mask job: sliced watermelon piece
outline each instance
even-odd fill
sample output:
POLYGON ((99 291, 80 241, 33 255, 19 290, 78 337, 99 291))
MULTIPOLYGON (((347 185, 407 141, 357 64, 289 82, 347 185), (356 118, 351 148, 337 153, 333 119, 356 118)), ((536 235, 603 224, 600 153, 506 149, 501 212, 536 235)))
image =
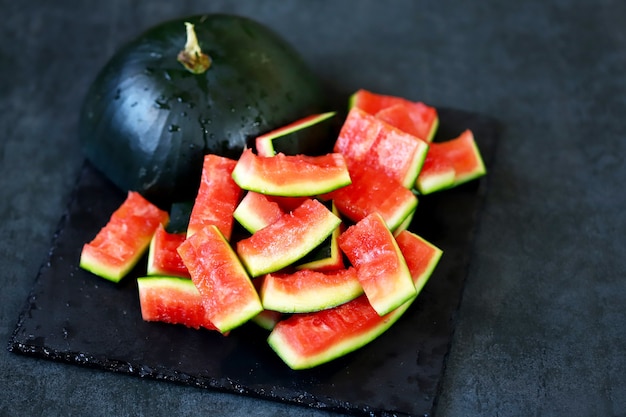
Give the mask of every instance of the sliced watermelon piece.
POLYGON ((396 236, 401 232, 408 229, 411 224, 413 219, 416 212, 415 208, 398 226, 393 231, 394 236, 396 236))
POLYGON ((178 324, 197 329, 202 328, 213 330, 218 330, 209 319, 200 294, 191 280, 186 278, 153 276, 154 277, 142 277, 137 279, 138 290, 141 312, 143 320, 153 322, 162 322, 172 324, 178 324))
MULTIPOLYGON (((336 113, 334 112, 327 112, 308 116, 275 130, 260 136, 255 139, 255 146, 258 155, 267 157, 274 156, 277 152, 290 155, 301 154, 311 154, 314 152, 306 152, 297 138, 290 138, 289 135, 312 127, 333 117, 336 113)), ((309 149, 312 151, 315 149, 309 149)))
MULTIPOLYGON (((338 244, 338 239, 343 229, 342 225, 340 225, 317 247, 308 254, 303 257, 295 267, 297 269, 307 269, 324 272, 344 269, 345 265, 343 255, 338 244)), ((332 212, 339 218, 340 214, 332 200, 329 203, 332 212)))
POLYGON ((301 270, 291 273, 266 274, 261 278, 263 283, 260 288, 260 295, 262 303, 265 309, 287 313, 300 313, 317 311, 333 307, 351 300, 364 293, 360 283, 355 269, 351 267, 346 269, 324 273, 310 270, 301 270))
POLYGON ((378 123, 374 116, 358 108, 352 108, 349 112, 342 126, 334 146, 334 152, 342 154, 350 167, 354 164, 363 160, 372 147, 379 135, 380 131, 385 125, 384 123, 378 123))
POLYGON ((185 266, 177 251, 178 246, 183 243, 186 237, 185 233, 168 233, 163 225, 159 225, 150 243, 148 254, 147 271, 147 275, 151 276, 156 275, 190 278, 189 272, 185 266))
POLYGON ((353 222, 357 222, 373 213, 377 213, 382 216, 390 230, 395 230, 410 214, 414 212, 418 204, 418 199, 412 192, 393 179, 378 171, 361 166, 354 166, 351 170, 352 184, 325 195, 324 199, 332 199, 338 210, 341 214, 353 222))
POLYGON ((454 139, 438 143, 438 147, 440 151, 446 154, 446 158, 450 161, 454 168, 455 172, 455 176, 454 187, 482 176, 486 174, 486 169, 472 131, 470 130, 464 130, 459 136, 454 139))
POLYGON ((191 279, 200 292, 204 306, 211 321, 221 333, 225 333, 251 319, 263 310, 258 294, 239 259, 224 236, 216 225, 209 225, 198 231, 188 238, 178 247, 178 251, 191 275, 191 279))
POLYGON ((416 189, 422 194, 426 194, 457 186, 486 174, 486 169, 474 137, 471 130, 465 130, 456 138, 442 142, 435 142, 431 144, 424 166, 416 182, 416 189))
POLYGON ((271 331, 280 320, 284 317, 283 313, 269 310, 264 310, 251 319, 252 321, 262 328, 271 331))
POLYGON ((395 127, 358 108, 353 108, 349 113, 336 141, 334 151, 343 154, 350 169, 357 165, 366 165, 371 168, 384 172, 389 176, 397 180, 404 186, 409 189, 413 187, 428 151, 428 144, 422 140, 395 127))
POLYGON ((145 253, 148 248, 153 235, 159 226, 167 223, 169 218, 168 213, 160 209, 136 192, 130 191, 122 204, 111 216, 108 222, 97 234, 93 240, 83 246, 79 263, 80 267, 113 282, 118 282, 127 275, 145 253))
POLYGON ((416 296, 416 290, 408 267, 394 237, 379 214, 375 213, 366 217, 354 225, 349 227, 339 238, 340 247, 357 271, 358 278, 368 299, 380 316, 385 315, 412 297, 416 296))
POLYGON ((370 114, 378 116, 391 124, 411 133, 427 142, 431 142, 439 126, 439 121, 438 114, 436 109, 421 102, 408 100, 404 98, 400 97, 375 93, 361 88, 350 97, 349 106, 359 108, 370 114), (411 126, 407 126, 407 118, 411 120, 411 126), (394 107, 391 111, 387 109, 394 107), (379 113, 384 110, 385 112, 379 113))
MULTIPOLYGON (((416 181, 421 170, 428 151, 428 144, 418 138, 393 127, 385 123, 381 129, 377 138, 370 149, 361 162, 367 166, 383 172, 390 177, 395 179, 402 184, 405 188, 412 189, 416 181)), ((378 120, 377 123, 384 123, 378 120)))
MULTIPOLYGON (((271 331, 280 320, 284 317, 283 313, 275 311, 265 309, 251 319, 251 320, 263 329, 271 331)), ((253 284, 258 294, 260 294, 260 292, 263 281, 262 277, 252 280, 253 284)))
MULTIPOLYGON (((351 301, 333 308, 311 313, 295 314, 277 323, 268 338, 269 345, 289 367, 295 370, 312 368, 328 362, 361 348, 378 337, 396 322, 406 312, 417 296, 412 297, 397 308, 384 316, 380 316, 373 308, 366 296, 362 295, 351 301)), ((409 266, 417 292, 423 288, 441 255, 441 251, 417 236, 409 233, 401 238, 398 243, 404 258, 413 260, 409 266)))
POLYGON ((232 172, 237 162, 231 159, 211 154, 205 155, 201 177, 201 181, 190 217, 186 236, 190 236, 208 225, 216 225, 224 236, 229 240, 232 232, 234 218, 233 214, 241 198, 243 191, 232 179, 232 172))
POLYGON ((310 252, 327 238, 342 221, 320 202, 315 199, 309 199, 293 211, 285 214, 274 223, 258 231, 248 238, 236 242, 236 251, 249 273, 253 277, 277 271, 297 261, 310 252))
POLYGON ((284 212, 291 212, 299 206, 311 197, 295 197, 277 196, 273 195, 268 197, 271 201, 276 202, 279 206, 284 212))
POLYGON ((424 164, 415 184, 415 188, 420 194, 425 195, 453 187, 455 182, 456 172, 452 162, 446 158, 444 149, 439 147, 439 143, 432 143, 427 154, 424 164))
POLYGON ((236 183, 244 189, 270 195, 294 197, 305 196, 316 196, 350 184, 351 180, 345 161, 342 155, 335 153, 320 156, 290 155, 278 154, 271 157, 256 156, 249 147, 243 153, 233 171, 232 176, 236 183))
POLYGON ((279 204, 266 195, 252 191, 248 191, 235 210, 233 214, 235 219, 247 230, 252 234, 279 219, 284 213, 279 204))
POLYGON ((416 290, 416 296, 420 293, 426 283, 432 274, 443 253, 441 249, 412 232, 406 230, 399 233, 396 237, 396 241, 404 257, 411 274, 416 290))

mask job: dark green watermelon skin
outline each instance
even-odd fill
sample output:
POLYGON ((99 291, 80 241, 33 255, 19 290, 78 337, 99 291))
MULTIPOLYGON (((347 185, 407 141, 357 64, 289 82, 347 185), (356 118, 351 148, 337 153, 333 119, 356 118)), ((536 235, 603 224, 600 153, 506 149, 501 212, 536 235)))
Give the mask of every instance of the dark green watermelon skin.
MULTIPOLYGON (((220 14, 211 14, 168 21, 148 30, 119 50, 99 73, 86 96, 80 116, 79 135, 81 145, 88 160, 117 186, 123 190, 134 190, 160 205, 192 199, 198 187, 204 153, 210 153, 235 158, 239 156, 244 146, 250 145, 255 137, 305 116, 327 110, 323 88, 302 58, 288 43, 264 26, 246 18, 220 14), (203 52, 211 56, 212 64, 208 71, 198 75, 190 73, 177 60, 178 53, 186 43, 185 22, 193 23, 203 52)), ((299 139, 304 142, 330 140, 318 137, 299 139)))

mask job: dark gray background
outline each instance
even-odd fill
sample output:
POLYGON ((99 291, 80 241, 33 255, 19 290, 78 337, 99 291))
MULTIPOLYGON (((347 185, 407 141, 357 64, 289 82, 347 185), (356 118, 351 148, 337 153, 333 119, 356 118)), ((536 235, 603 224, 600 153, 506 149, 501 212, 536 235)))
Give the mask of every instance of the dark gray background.
MULTIPOLYGON (((273 27, 299 49, 322 78, 345 95, 361 87, 420 100, 435 105, 479 112, 499 118, 504 127, 494 166, 489 173, 490 189, 482 216, 439 405, 438 416, 572 416, 626 416, 626 289, 624 192, 626 137, 626 2, 616 1, 371 1, 102 1, 0 1, 3 19, 0 29, 0 219, 0 340, 8 341, 66 204, 82 160, 75 129, 81 100, 96 72, 123 42, 161 20, 198 12, 227 11, 250 16, 273 27)), ((324 412, 60 364, 19 356, 0 351, 0 416, 113 415, 156 416, 214 415, 325 416, 324 412)))

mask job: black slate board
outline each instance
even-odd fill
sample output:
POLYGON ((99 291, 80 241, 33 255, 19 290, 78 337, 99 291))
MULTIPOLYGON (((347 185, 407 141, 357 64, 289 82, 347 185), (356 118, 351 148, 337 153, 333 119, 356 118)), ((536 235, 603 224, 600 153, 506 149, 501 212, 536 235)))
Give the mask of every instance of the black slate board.
MULTIPOLYGON (((359 415, 433 415, 454 327, 454 318, 460 301, 470 259, 473 238, 487 187, 489 176, 454 189, 421 198, 411 230, 443 249, 444 256, 419 298, 405 314, 387 333, 363 348, 331 363, 307 371, 293 371, 287 368, 265 343, 267 332, 250 322, 227 336, 165 324, 142 322, 135 279, 142 272, 140 266, 117 286, 78 268, 82 244, 92 239, 125 196, 86 163, 81 172, 66 214, 61 221, 48 256, 41 268, 9 344, 10 351, 72 364, 290 403, 310 407, 359 415)), ((452 109, 440 109, 440 126, 436 140, 452 139, 468 127, 473 130, 488 169, 491 165, 499 133, 498 124, 489 117, 452 109)))

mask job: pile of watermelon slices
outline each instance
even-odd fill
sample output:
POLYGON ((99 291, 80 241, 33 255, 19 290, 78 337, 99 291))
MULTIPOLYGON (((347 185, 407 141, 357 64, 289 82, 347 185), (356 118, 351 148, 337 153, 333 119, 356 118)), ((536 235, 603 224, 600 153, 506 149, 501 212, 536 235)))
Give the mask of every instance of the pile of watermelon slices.
POLYGON ((441 250, 407 229, 417 209, 418 196, 450 188, 486 174, 485 168, 471 130, 445 142, 432 142, 439 123, 436 109, 421 103, 359 89, 350 99, 350 109, 330 154, 313 156, 284 154, 278 150, 290 131, 307 128, 335 114, 314 115, 257 138, 255 149, 244 149, 238 161, 215 155, 205 155, 200 187, 181 231, 168 229, 172 212, 163 211, 132 190, 93 240, 83 246, 79 266, 110 281, 120 282, 148 252, 146 274, 136 279, 143 320, 163 322, 219 332, 225 336, 250 320, 269 330, 268 344, 292 370, 315 367, 360 348, 382 334, 405 312, 421 291, 442 256, 441 250))

